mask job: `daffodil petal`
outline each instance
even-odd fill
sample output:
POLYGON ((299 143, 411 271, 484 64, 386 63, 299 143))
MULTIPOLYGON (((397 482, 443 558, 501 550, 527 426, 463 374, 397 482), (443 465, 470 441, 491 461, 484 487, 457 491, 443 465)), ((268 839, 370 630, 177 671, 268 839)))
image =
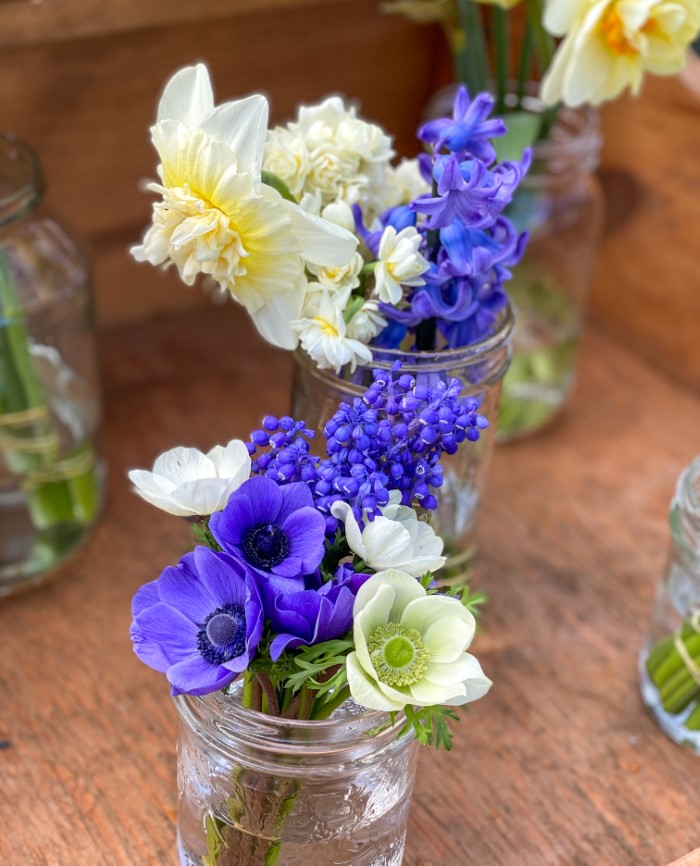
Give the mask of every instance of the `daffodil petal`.
POLYGON ((213 110, 200 125, 201 129, 214 139, 224 142, 235 155, 237 171, 244 173, 252 173, 259 185, 259 180, 268 121, 269 110, 267 100, 261 95, 253 95, 244 99, 222 104, 213 110))
POLYGON ((196 127, 214 109, 214 102, 212 89, 208 71, 202 63, 196 65, 183 68, 174 74, 166 85, 162 94, 157 111, 157 121, 168 120, 176 120, 191 128, 196 127))

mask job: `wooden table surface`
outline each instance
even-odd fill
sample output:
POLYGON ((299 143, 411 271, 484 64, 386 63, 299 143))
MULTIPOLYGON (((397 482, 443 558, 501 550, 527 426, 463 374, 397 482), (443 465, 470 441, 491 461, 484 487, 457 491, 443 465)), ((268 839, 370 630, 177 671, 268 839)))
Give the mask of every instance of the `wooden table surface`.
MULTIPOLYGON (((481 534, 482 553, 477 582, 491 597, 475 650, 496 686, 462 719, 452 754, 422 753, 404 866, 665 866, 700 845, 700 759, 667 741, 645 714, 638 693, 636 663, 669 540, 665 512, 679 472, 700 450, 700 397, 675 386, 601 335, 589 333, 584 344, 580 384, 570 411, 557 426, 534 440, 498 449, 481 534)), ((211 445, 249 432, 264 414, 287 411, 291 359, 259 343, 233 305, 105 334, 106 416, 103 448, 111 469, 106 514, 88 547, 43 588, 0 603, 0 866, 175 866, 175 715, 163 678, 136 661, 128 639, 131 594, 185 552, 190 537, 183 523, 149 507, 129 493, 125 470, 150 464, 156 454, 176 444, 211 445)))

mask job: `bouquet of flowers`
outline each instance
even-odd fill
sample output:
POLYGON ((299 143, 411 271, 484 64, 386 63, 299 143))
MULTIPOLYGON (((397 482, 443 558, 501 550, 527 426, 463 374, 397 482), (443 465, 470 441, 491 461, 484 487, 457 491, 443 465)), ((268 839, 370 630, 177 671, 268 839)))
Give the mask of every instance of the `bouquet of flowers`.
POLYGON ((326 458, 311 455, 308 440, 314 435, 301 420, 266 417, 247 445, 237 440, 206 454, 179 447, 157 459, 152 472, 136 470, 129 473, 138 493, 153 505, 191 520, 199 546, 138 591, 134 599, 131 635, 138 658, 167 676, 173 695, 202 695, 228 688, 238 677, 243 679, 243 705, 277 717, 324 720, 349 699, 367 708, 406 715, 405 730, 414 729, 420 741, 450 748, 447 720, 456 717, 452 708, 485 695, 490 685, 477 660, 466 652, 475 632, 474 608, 481 599, 464 588, 443 595, 434 584, 433 573, 444 565, 442 541, 414 509, 435 510, 442 477, 440 457, 478 439, 487 424, 472 400, 460 397, 460 383, 423 384, 397 370, 390 373, 375 371, 373 385, 351 405, 342 404, 325 428, 326 458))
MULTIPOLYGON (((285 828, 306 826, 320 807, 336 827, 341 814, 354 816, 341 830, 323 830, 333 838, 352 839, 359 863, 400 862, 415 761, 409 757, 390 759, 388 767, 407 776, 395 783, 374 775, 378 767, 356 751, 380 740, 380 750, 407 748, 413 741, 450 749, 449 721, 458 718, 453 708, 484 696, 492 685, 475 657, 467 652, 475 632, 474 610, 484 598, 464 588, 441 592, 432 574, 444 565, 443 543, 415 509, 434 510, 442 478, 440 457, 476 440, 487 425, 473 400, 460 396, 460 382, 420 382, 399 370, 375 371, 373 384, 351 405, 342 403, 325 428, 326 458, 309 453, 310 429, 290 417, 266 417, 247 445, 237 440, 204 454, 181 447, 158 457, 152 471, 134 470, 129 475, 140 495, 159 508, 191 519, 198 545, 156 580, 139 589, 134 599, 131 635, 137 657, 168 678, 173 696, 202 696, 223 690, 219 703, 245 708, 308 729, 301 742, 313 737, 313 724, 338 722, 369 710, 380 711, 344 766, 344 773, 365 773, 365 781, 342 781, 327 794, 286 765, 270 777, 258 763, 225 764, 181 746, 181 798, 179 832, 182 862, 221 866, 274 866, 284 849, 286 833, 312 833, 285 828), (393 809, 383 790, 404 798, 391 837, 377 826, 393 809), (379 852, 381 838, 392 850, 379 852)), ((302 851, 315 862, 331 862, 330 848, 315 851, 310 834, 302 851)), ((266 748, 283 750, 286 729, 282 727, 266 748)), ((197 710, 201 725, 215 725, 204 704, 197 710)), ((254 735, 246 729, 235 735, 235 744, 254 735)), ((298 862, 299 849, 291 848, 288 862, 298 862)), ((243 724, 261 725, 259 718, 250 717, 243 724)), ((347 848, 336 849, 346 863, 347 848)))
POLYGON ((425 124, 418 136, 430 152, 394 166, 392 141, 380 127, 362 119, 337 96, 299 109, 297 121, 268 131, 266 99, 255 96, 215 108, 207 71, 202 65, 179 70, 166 85, 152 138, 161 157, 160 182, 149 187, 163 198, 154 205, 153 224, 133 254, 156 265, 176 265, 184 282, 192 284, 199 273, 210 276, 222 291, 246 306, 261 334, 276 346, 293 349, 299 344, 321 368, 350 371, 373 360, 371 347, 434 350, 472 345, 490 334, 507 302, 503 285, 523 253, 525 240, 503 215, 530 163, 528 151, 519 162, 498 162, 491 139, 507 132, 503 121, 489 119, 494 100, 483 92, 472 101, 465 88, 458 92, 452 117, 425 124))

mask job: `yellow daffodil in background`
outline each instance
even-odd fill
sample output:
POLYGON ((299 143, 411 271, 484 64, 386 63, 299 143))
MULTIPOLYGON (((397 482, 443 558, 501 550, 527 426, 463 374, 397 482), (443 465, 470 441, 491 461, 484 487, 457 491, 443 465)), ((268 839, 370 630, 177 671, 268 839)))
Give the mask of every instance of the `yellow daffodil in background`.
POLYGON ((309 263, 325 267, 342 267, 350 261, 357 245, 356 237, 341 227, 306 212, 261 181, 261 167, 268 122, 268 102, 260 95, 215 107, 207 69, 201 64, 179 70, 169 81, 160 100, 156 123, 152 128, 152 139, 160 158, 158 172, 161 183, 151 183, 148 188, 162 197, 153 206, 153 222, 140 245, 131 249, 135 259, 157 265, 175 264, 183 281, 191 286, 199 274, 207 274, 247 309, 260 332, 271 344, 294 349, 299 338, 289 323, 301 316, 306 290, 305 264, 309 263))
POLYGON ((686 63, 686 50, 700 29, 700 0, 549 0, 545 13, 545 26, 550 33, 564 38, 543 81, 542 96, 546 103, 553 104, 561 101, 573 107, 588 103, 595 105, 615 98, 629 87, 634 94, 638 93, 645 73, 671 75, 680 71, 686 63))

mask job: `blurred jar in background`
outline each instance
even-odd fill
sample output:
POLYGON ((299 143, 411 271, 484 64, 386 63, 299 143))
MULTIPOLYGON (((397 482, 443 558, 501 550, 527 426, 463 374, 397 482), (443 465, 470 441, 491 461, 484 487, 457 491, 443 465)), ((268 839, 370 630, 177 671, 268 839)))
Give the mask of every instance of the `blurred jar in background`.
POLYGON ((99 414, 99 393, 88 259, 79 244, 58 219, 42 208, 43 180, 37 155, 27 146, 10 135, 0 135, 0 597, 39 580, 85 541, 100 511, 104 475, 96 460, 94 442, 99 414))
MULTIPOLYGON (((524 256, 506 287, 516 316, 513 359, 504 383, 498 432, 499 441, 526 436, 547 425, 563 409, 574 386, 578 346, 587 306, 600 238, 604 211, 602 190, 595 174, 599 163, 602 138, 598 112, 589 107, 575 110, 563 107, 559 112, 550 137, 535 143, 531 169, 522 184, 508 213, 517 230, 529 232, 529 242, 524 256)), ((539 99, 525 98, 523 109, 537 113, 543 112, 539 99)))

